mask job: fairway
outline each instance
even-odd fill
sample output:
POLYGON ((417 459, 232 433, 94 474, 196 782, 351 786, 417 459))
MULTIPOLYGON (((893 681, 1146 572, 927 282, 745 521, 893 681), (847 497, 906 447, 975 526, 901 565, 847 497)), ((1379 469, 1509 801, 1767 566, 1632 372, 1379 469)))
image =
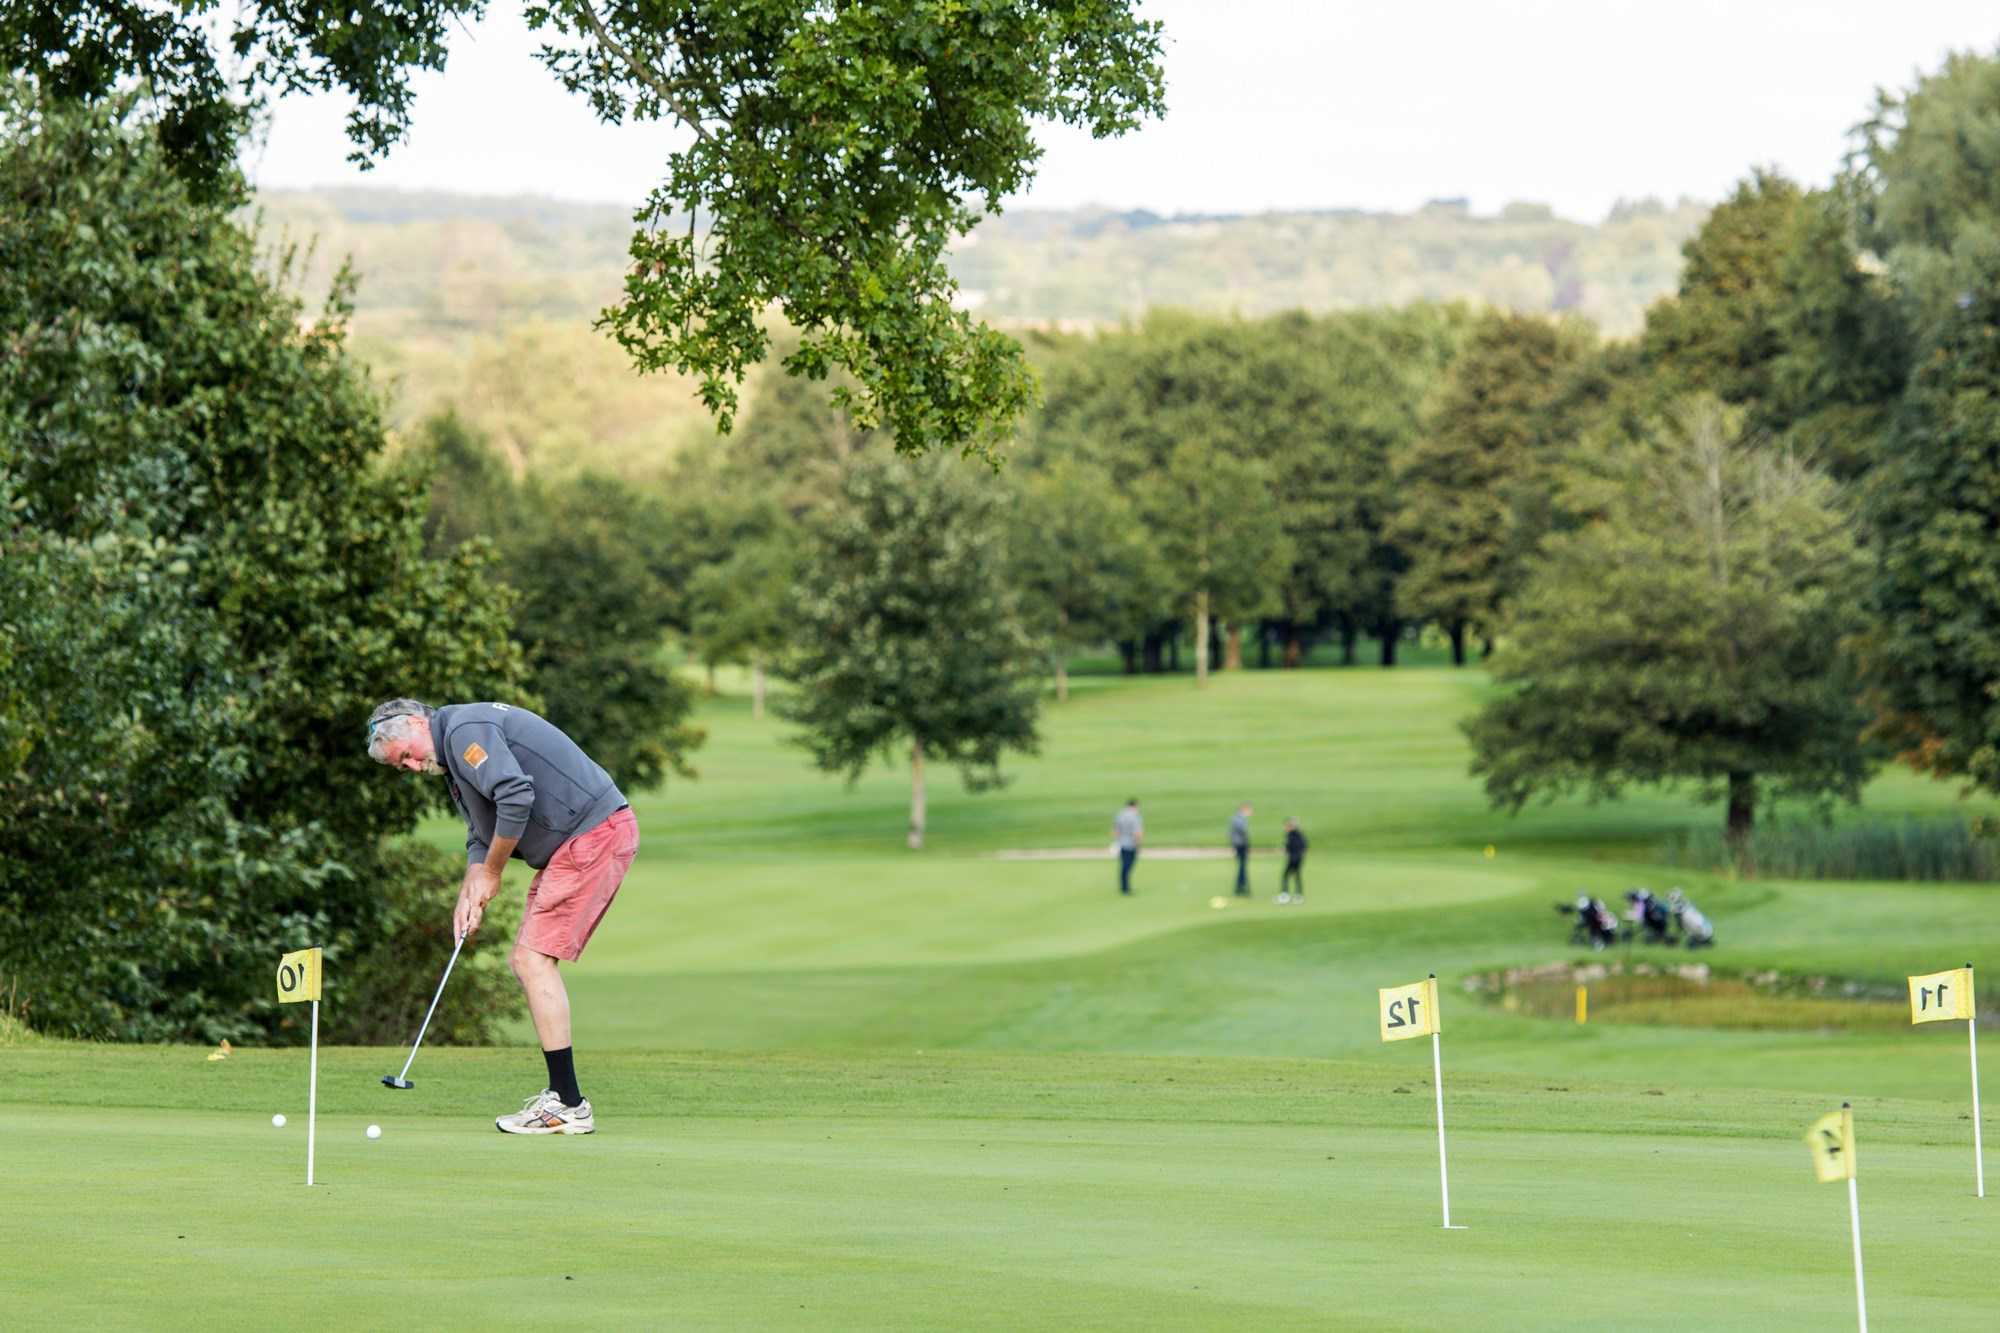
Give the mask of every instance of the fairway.
MULTIPOLYGON (((1801 1135, 1821 1112, 1855 1101, 1870 1312, 1879 1327, 1993 1328, 2000 1304, 1981 1262, 2000 1238, 1995 1201, 1973 1199, 1963 1030, 1723 1029, 1530 1018, 1466 993, 1467 976, 1574 957, 1553 902, 1682 884, 1717 921, 1719 947, 1698 961, 1893 986, 1905 975, 2000 957, 2000 890, 1985 886, 1725 881, 1649 865, 1662 841, 1721 812, 1654 792, 1617 804, 1555 803, 1510 819, 1487 810, 1455 724, 1488 687, 1476 671, 1408 669, 1227 673, 1198 693, 1187 679, 1086 678, 1045 716, 1044 746, 1004 790, 972 797, 935 774, 926 851, 903 851, 906 775, 876 768, 851 789, 821 776, 734 692, 707 703, 701 779, 639 798, 641 856, 584 962, 569 971, 581 1082, 599 1111, 592 1138, 516 1141, 490 1124, 540 1083, 532 1047, 420 1052, 407 1094, 380 1087, 402 1051, 322 1052, 317 1188, 303 1188, 306 1053, 74 1045, 33 1039, 0 1050, 0 1128, 15 1145, 1 1174, 13 1221, 43 1257, 5 1279, 8 1326, 233 1329, 330 1322, 451 1328, 560 1320, 621 1328, 1843 1328, 1855 1317, 1844 1191, 1814 1184, 1801 1135), (1232 862, 1140 858, 1132 900, 1118 899, 1111 858, 1023 863, 1003 850, 1104 847, 1115 807, 1138 795, 1151 847, 1219 848, 1234 804, 1250 799, 1260 848, 1295 814, 1312 840, 1305 906, 1276 905, 1277 862, 1257 857, 1252 900, 1227 899, 1232 862), (1441 1230, 1429 1048, 1377 1042, 1375 988, 1440 974, 1454 1231, 1441 1230)), ((1955 790, 1892 773, 1869 788, 1869 814, 1954 810, 1955 790)), ((456 847, 460 830, 439 820, 423 835, 456 847)))

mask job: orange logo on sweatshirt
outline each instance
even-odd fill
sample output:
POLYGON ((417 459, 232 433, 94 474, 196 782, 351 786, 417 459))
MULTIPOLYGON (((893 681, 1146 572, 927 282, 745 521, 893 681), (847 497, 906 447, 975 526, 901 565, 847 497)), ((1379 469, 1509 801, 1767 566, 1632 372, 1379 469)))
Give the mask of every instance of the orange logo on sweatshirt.
POLYGON ((468 767, 476 769, 489 757, 487 753, 477 742, 468 745, 462 753, 462 758, 468 767))

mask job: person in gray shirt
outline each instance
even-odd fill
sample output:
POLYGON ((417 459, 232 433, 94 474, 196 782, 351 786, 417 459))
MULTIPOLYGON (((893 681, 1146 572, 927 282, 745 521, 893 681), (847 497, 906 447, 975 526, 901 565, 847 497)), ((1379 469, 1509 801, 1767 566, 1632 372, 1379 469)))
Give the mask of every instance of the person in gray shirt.
POLYGON ((1135 796, 1115 815, 1112 833, 1120 864, 1119 891, 1122 895, 1131 895, 1131 875, 1143 838, 1143 824, 1139 812, 1139 801, 1135 796))
POLYGON ((531 711, 499 702, 432 706, 413 699, 394 699, 374 708, 368 722, 368 752, 376 761, 401 770, 445 777, 450 800, 467 824, 467 863, 451 922, 456 939, 476 931, 509 859, 521 859, 536 869, 510 963, 525 994, 547 1064, 548 1085, 519 1111, 496 1118, 496 1128, 510 1134, 586 1134, 594 1131, 594 1110, 577 1085, 572 1048, 570 1005, 557 963, 577 960, 622 882, 639 846, 636 820, 613 779, 559 729, 531 711))
POLYGON ((1254 810, 1249 802, 1241 804, 1230 822, 1228 835, 1230 844, 1236 858, 1237 870, 1234 892, 1236 896, 1249 896, 1250 892, 1247 869, 1250 846, 1249 831, 1249 820, 1254 810))

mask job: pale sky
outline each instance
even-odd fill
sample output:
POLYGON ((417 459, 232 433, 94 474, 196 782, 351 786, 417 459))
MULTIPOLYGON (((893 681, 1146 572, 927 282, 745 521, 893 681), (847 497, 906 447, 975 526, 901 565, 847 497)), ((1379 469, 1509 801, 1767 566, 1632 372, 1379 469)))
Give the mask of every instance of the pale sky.
MULTIPOLYGON (((1100 141, 1054 126, 1034 186, 1008 206, 1148 208, 1162 213, 1341 208, 1406 211, 1434 197, 1467 196, 1480 213, 1516 200, 1548 203, 1566 217, 1596 221, 1620 197, 1719 198, 1754 165, 1773 165, 1808 185, 1829 179, 1878 87, 1904 88, 1955 48, 1991 53, 2000 45, 2000 9, 1987 0, 1419 0, 1144 0, 1142 11, 1167 23, 1168 115, 1119 140, 1100 141)), ((456 39, 445 74, 419 80, 412 136, 371 173, 347 165, 340 98, 289 99, 281 104, 267 142, 245 158, 255 183, 266 188, 365 185, 636 204, 656 181, 671 136, 659 126, 603 127, 539 65, 516 5, 494 0, 488 18, 456 39)))

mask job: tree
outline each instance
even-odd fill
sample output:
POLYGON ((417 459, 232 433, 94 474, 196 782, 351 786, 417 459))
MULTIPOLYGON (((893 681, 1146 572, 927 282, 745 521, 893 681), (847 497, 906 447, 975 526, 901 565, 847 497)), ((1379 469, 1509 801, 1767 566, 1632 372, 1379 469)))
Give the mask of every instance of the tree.
POLYGON ((1467 630, 1475 630, 1490 642, 1505 604, 1519 587, 1524 560, 1538 544, 1547 521, 1546 496, 1560 454, 1575 442, 1568 433, 1574 414, 1556 414, 1567 375, 1589 349, 1589 331, 1530 317, 1495 313, 1481 318, 1446 372, 1439 397, 1420 434, 1396 456, 1396 488, 1403 502, 1389 525, 1389 537, 1408 554, 1410 564, 1396 588, 1397 606, 1409 618, 1436 620, 1450 635, 1454 665, 1464 665, 1467 630))
POLYGON ((1550 536, 1516 608, 1492 671, 1503 690, 1466 725, 1476 754, 1472 768, 1496 806, 1517 810, 1529 799, 1584 787, 1595 797, 1616 797, 1627 784, 1688 782, 1727 799, 1727 836, 1739 847, 1750 832, 1758 805, 1778 796, 1857 800, 1876 754, 1859 738, 1869 716, 1858 700, 1859 680, 1841 641, 1866 621, 1859 596, 1866 568, 1854 525, 1827 477, 1739 432, 1741 415, 1710 400, 1688 403, 1645 444, 1598 459, 1595 474, 1577 479, 1577 506, 1596 516, 1580 529, 1550 536))
POLYGON ((1253 618, 1276 607, 1279 588, 1292 557, 1289 543, 1270 517, 1270 491, 1264 466, 1207 444, 1196 426, 1194 434, 1182 441, 1142 493, 1143 503, 1160 535, 1160 565, 1168 588, 1188 605, 1193 626, 1197 686, 1206 685, 1209 666, 1212 613, 1232 622, 1253 618))
MULTIPOLYGON (((903 5, 821 4, 798 0, 526 0, 528 25, 546 38, 540 58, 607 123, 667 121, 692 136, 665 164, 665 177, 638 210, 623 298, 601 321, 642 370, 670 366, 699 378, 703 400, 727 431, 743 377, 770 346, 764 315, 774 305, 802 336, 787 369, 816 380, 837 369, 853 377, 856 420, 892 430, 899 448, 989 451, 1003 441, 1034 390, 1018 345, 958 309, 943 250, 1033 178, 1036 122, 1061 122, 1110 137, 1162 111, 1161 27, 1133 15, 1131 0, 937 0, 903 5)), ((356 98, 348 129, 362 163, 381 157, 409 126, 411 71, 442 68, 451 23, 483 10, 483 0, 390 0, 357 8, 252 0, 225 20, 219 0, 190 0, 164 10, 123 0, 24 0, 0 16, 0 40, 14 71, 39 77, 60 100, 98 101, 138 79, 160 90, 162 138, 190 180, 211 184, 225 176, 250 110, 271 93, 338 87, 356 98), (242 71, 226 74, 208 33, 215 25, 242 71)))
POLYGON ((1906 92, 1881 94, 1875 116, 1863 128, 1856 167, 1843 184, 1862 243, 1882 261, 1906 342, 1902 364, 1912 368, 1866 481, 1867 507, 1879 555, 1875 594, 1880 620, 1863 644, 1881 712, 1877 732, 1900 746, 1907 761, 1937 775, 1961 775, 1986 790, 2000 790, 2000 708, 1993 685, 2000 677, 2000 596, 1994 589, 2000 462, 2000 307, 1993 295, 2000 272, 2000 191, 1989 165, 2000 140, 2000 58, 1957 53, 1906 92))
POLYGON ((1660 301, 1649 311, 1641 344, 1648 365, 1665 370, 1673 393, 1708 392, 1731 404, 1751 405, 1754 425, 1767 428, 1774 424, 1757 412, 1773 401, 1772 366, 1783 349, 1781 322, 1787 296, 1783 280, 1784 260, 1808 204, 1804 190, 1775 171, 1758 170, 1711 213, 1699 232, 1683 246, 1684 263, 1678 296, 1660 301))
POLYGON ((765 711, 767 666, 782 654, 790 631, 791 587, 799 572, 799 536, 791 522, 775 505, 761 504, 739 527, 739 534, 726 558, 700 566, 686 591, 691 610, 690 641, 706 663, 745 661, 752 671, 752 717, 761 720, 765 711))
POLYGON ((321 942, 343 964, 381 944, 396 893, 378 880, 384 836, 406 831, 441 797, 435 786, 385 781, 363 750, 360 719, 390 694, 480 697, 517 689, 523 663, 505 634, 507 602, 476 552, 440 561, 422 556, 423 486, 407 470, 382 466, 385 436, 366 376, 345 358, 342 296, 311 321, 259 263, 255 240, 231 220, 244 195, 240 179, 210 196, 190 194, 158 150, 156 127, 132 120, 129 98, 87 110, 37 100, 17 82, 0 89, 0 492, 8 504, 0 528, 0 785, 10 816, 0 823, 0 949, 50 1029, 78 1035, 202 1039, 282 1031, 265 979, 281 942, 321 942))
POLYGON ((1955 306, 1925 333, 1911 384, 1896 414, 1890 440, 1868 481, 1869 512, 1880 553, 1875 591, 1880 620, 1864 640, 1883 712, 1879 731, 1898 743, 1913 766, 1938 775, 1963 775, 1986 790, 2000 790, 2000 694, 2000 551, 1992 537, 2000 522, 2000 298, 2000 237, 1959 242, 1955 266, 1968 282, 1962 310, 1955 306))
POLYGON ((1007 585, 998 496, 949 459, 908 461, 873 450, 848 469, 837 492, 810 518, 794 616, 797 631, 783 672, 798 688, 778 703, 780 713, 803 728, 798 738, 820 768, 855 780, 872 759, 907 741, 913 779, 908 846, 921 848, 926 824, 926 764, 937 760, 957 764, 969 791, 998 786, 1003 752, 1036 752, 1040 648, 1026 633, 1013 592, 1007 585))
POLYGON ((1067 655, 1086 647, 1129 636, 1154 617, 1157 597, 1156 561, 1142 535, 1138 513, 1103 469, 1068 456, 1023 477, 1016 506, 1008 582, 1018 591, 1022 608, 1036 638, 1051 646, 1058 702, 1068 698, 1067 655))
POLYGON ((425 521, 430 551, 441 558, 461 550, 494 552, 493 577, 516 594, 507 631, 527 666, 522 702, 539 708, 625 786, 636 791, 658 787, 669 772, 692 777, 691 757, 704 736, 688 723, 694 694, 662 661, 666 631, 686 617, 680 586, 692 565, 664 501, 595 473, 553 481, 515 482, 489 444, 453 416, 424 423, 414 459, 430 479, 431 504, 425 521))

